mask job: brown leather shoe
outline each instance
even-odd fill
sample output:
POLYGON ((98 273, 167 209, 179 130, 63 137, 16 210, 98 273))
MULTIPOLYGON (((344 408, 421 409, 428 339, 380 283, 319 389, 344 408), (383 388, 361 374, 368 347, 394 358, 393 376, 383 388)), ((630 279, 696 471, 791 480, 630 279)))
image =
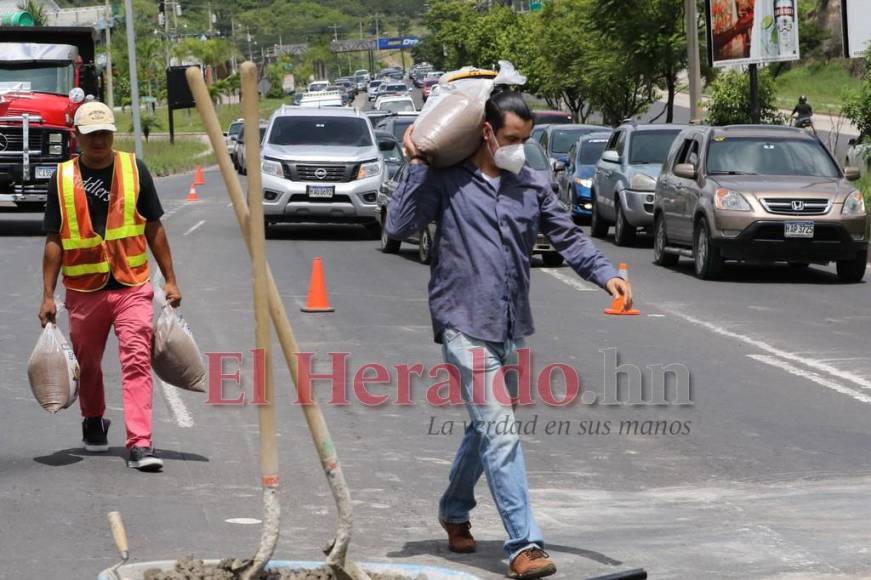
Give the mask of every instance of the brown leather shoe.
POLYGON ((471 526, 470 522, 456 523, 451 523, 439 520, 440 524, 447 533, 450 551, 458 553, 470 553, 476 551, 476 542, 470 531, 471 526))
POLYGON ((556 568, 553 562, 549 559, 549 555, 543 550, 536 547, 532 547, 518 554, 510 564, 508 577, 521 580, 539 578, 551 575, 556 572, 556 568))

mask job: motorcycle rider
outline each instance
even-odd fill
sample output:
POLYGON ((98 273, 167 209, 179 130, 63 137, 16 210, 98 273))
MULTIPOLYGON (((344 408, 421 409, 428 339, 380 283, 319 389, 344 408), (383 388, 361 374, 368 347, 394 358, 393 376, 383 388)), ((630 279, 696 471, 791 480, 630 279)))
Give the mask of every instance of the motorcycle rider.
POLYGON ((803 95, 799 97, 799 102, 795 107, 791 115, 794 119, 794 126, 801 128, 811 128, 816 133, 813 124, 813 110, 806 96, 803 95))

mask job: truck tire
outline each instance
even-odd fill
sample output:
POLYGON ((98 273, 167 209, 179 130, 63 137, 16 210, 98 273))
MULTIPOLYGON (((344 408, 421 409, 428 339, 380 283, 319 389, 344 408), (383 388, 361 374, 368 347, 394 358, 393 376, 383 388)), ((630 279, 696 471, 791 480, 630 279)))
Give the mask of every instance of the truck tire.
POLYGON ((607 236, 610 225, 599 215, 597 197, 596 193, 594 191, 591 198, 592 205, 590 223, 590 228, 591 236, 597 238, 604 238, 607 236))
POLYGON ((614 241, 617 246, 630 246, 636 241, 636 228, 630 224, 626 219, 618 194, 615 198, 616 217, 615 226, 615 234, 614 241))
POLYGON ((660 214, 656 216, 654 228, 654 263, 659 266, 668 267, 675 266, 679 260, 679 256, 675 254, 666 253, 665 248, 668 244, 665 220, 663 216, 660 214))
POLYGON ((720 256, 719 248, 712 246, 710 232, 706 221, 703 217, 697 220, 693 247, 694 269, 696 277, 703 280, 711 280, 716 279, 721 275, 723 262, 720 256))

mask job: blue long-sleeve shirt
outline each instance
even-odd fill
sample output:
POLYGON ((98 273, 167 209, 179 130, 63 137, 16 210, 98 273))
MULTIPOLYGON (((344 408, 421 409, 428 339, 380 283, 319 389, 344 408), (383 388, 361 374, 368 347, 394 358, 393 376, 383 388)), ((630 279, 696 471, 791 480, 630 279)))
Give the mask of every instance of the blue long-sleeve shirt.
POLYGON ((475 164, 467 162, 447 169, 434 169, 424 165, 412 165, 408 167, 389 204, 385 228, 390 237, 400 240, 421 231, 431 222, 436 221, 438 233, 433 247, 429 300, 435 340, 440 343, 443 328, 450 327, 479 340, 499 342, 531 335, 534 329, 529 299, 530 277, 530 258, 539 229, 579 275, 603 288, 619 273, 583 233, 559 202, 548 180, 540 173, 525 166, 518 175, 502 170, 499 191, 486 181, 475 164))

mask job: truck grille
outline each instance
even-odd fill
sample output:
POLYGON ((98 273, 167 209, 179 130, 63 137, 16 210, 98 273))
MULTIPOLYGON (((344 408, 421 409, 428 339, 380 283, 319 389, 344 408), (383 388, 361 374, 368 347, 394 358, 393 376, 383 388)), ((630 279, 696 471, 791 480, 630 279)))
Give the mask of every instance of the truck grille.
POLYGON ((823 198, 764 198, 762 202, 764 206, 769 213, 779 214, 800 215, 819 215, 828 213, 830 206, 830 200, 823 198))
MULTIPOLYGON (((21 128, 15 127, 0 127, 0 155, 4 154, 15 153, 23 151, 23 133, 21 128)), ((31 127, 29 133, 29 148, 32 152, 39 153, 42 151, 43 143, 43 132, 42 132, 31 127)))
POLYGON ((293 181, 317 182, 330 183, 344 183, 352 181, 357 171, 359 164, 355 163, 337 164, 305 164, 301 163, 285 162, 283 165, 285 177, 293 181))

